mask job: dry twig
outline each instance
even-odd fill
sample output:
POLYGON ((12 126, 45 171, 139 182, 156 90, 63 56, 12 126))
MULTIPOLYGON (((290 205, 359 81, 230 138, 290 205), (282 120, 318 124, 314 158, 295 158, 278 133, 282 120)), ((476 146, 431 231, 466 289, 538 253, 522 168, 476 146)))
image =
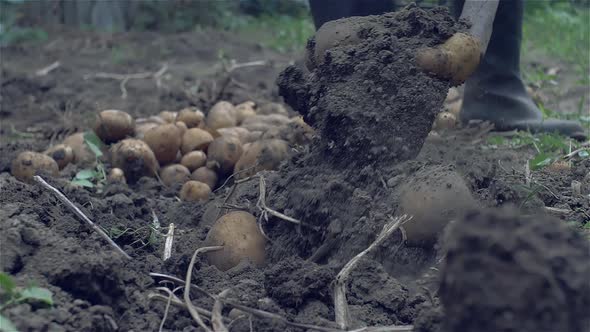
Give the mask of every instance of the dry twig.
POLYGON ((125 74, 107 73, 101 72, 93 74, 84 75, 84 80, 87 80, 91 78, 101 78, 119 80, 120 82, 121 98, 126 99, 128 95, 126 88, 126 85, 129 80, 136 79, 146 79, 153 78, 157 87, 160 88, 161 86, 161 78, 168 69, 168 64, 164 64, 158 71, 154 72, 147 72, 131 74, 125 74))
MULTIPOLYGON (((162 278, 185 286, 185 293, 188 288, 196 290, 202 294, 231 307, 238 309, 253 316, 274 320, 293 327, 324 332, 353 332, 336 328, 324 327, 315 325, 293 322, 280 315, 262 310, 253 308, 239 304, 209 293, 202 288, 190 283, 190 287, 186 287, 186 282, 179 278, 161 273, 150 273, 149 276, 162 278)), ((397 332, 412 332, 412 326, 378 326, 376 327, 365 327, 352 331, 357 332, 384 332, 388 331, 397 332)), ((160 294, 149 293, 147 298, 163 301, 168 301, 167 297, 160 294)), ((184 302, 174 296, 171 303, 180 307, 187 308, 186 301, 184 302)), ((207 317, 211 317, 212 313, 204 309, 196 307, 194 308, 207 317)))
POLYGON ((372 244, 364 250, 352 258, 341 270, 336 277, 334 295, 334 307, 336 324, 343 330, 347 330, 350 326, 350 320, 347 300, 346 297, 346 282, 350 273, 363 256, 381 243, 404 223, 410 220, 413 217, 408 217, 406 214, 392 219, 391 221, 384 225, 383 229, 372 244))
POLYGON ((174 237, 174 233, 175 227, 174 223, 170 223, 168 227, 168 231, 166 235, 166 237, 164 249, 163 260, 165 261, 171 257, 174 237))
POLYGON ((106 241, 117 251, 127 259, 131 260, 131 257, 116 244, 104 231, 93 222, 72 202, 63 194, 57 189, 46 182, 42 177, 38 176, 33 176, 34 180, 46 189, 54 193, 58 199, 75 213, 79 217, 83 220, 96 232, 106 241))
POLYGON ((259 198, 256 205, 261 212, 261 217, 266 221, 268 221, 268 216, 269 214, 278 218, 282 219, 286 221, 300 225, 302 224, 300 220, 290 217, 281 213, 270 208, 266 204, 266 183, 264 177, 260 175, 259 178, 259 198))
POLYGON ((36 71, 35 74, 37 76, 45 76, 49 74, 52 71, 60 67, 61 65, 62 64, 58 61, 55 61, 55 62, 43 68, 36 71))
POLYGON ((222 310, 223 308, 223 303, 221 300, 226 296, 230 289, 225 289, 217 295, 214 303, 212 312, 211 321, 213 328, 214 332, 229 332, 228 328, 227 328, 223 322, 222 310))
POLYGON ((207 332, 212 332, 206 324, 202 320, 198 312, 192 303, 190 297, 190 295, 192 272, 197 257, 200 253, 204 253, 212 251, 219 250, 223 249, 223 246, 212 246, 208 247, 204 247, 197 249, 194 253, 192 257, 189 265, 187 269, 185 284, 184 293, 184 300, 188 310, 191 315, 196 322, 200 326, 207 332), (189 287, 185 286, 189 284, 189 287))

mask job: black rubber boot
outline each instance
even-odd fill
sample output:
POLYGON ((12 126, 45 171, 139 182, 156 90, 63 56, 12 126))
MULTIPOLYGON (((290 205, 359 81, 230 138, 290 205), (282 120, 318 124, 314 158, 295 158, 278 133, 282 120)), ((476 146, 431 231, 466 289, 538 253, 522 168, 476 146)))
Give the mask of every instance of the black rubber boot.
MULTIPOLYGON (((580 140, 585 139, 586 135, 582 126, 574 121, 550 119, 544 119, 541 112, 526 92, 525 87, 520 76, 520 49, 522 34, 522 24, 524 4, 522 0, 501 0, 498 9, 494 22, 492 36, 485 55, 476 72, 466 81, 461 119, 464 123, 470 120, 484 120, 494 123, 496 130, 529 130, 533 132, 557 132, 580 140)), ((453 5, 452 12, 458 17, 463 1, 457 1, 453 5)))
POLYGON ((394 10, 394 1, 390 0, 309 0, 310 9, 311 11, 316 29, 322 26, 325 22, 351 16, 359 16, 378 15, 394 10))

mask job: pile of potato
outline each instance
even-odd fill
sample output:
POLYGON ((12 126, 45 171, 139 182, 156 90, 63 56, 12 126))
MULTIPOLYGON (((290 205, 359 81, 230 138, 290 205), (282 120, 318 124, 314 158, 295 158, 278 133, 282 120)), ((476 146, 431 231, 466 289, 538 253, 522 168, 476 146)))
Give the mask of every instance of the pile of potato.
MULTIPOLYGON (((178 197, 187 201, 206 200, 222 179, 234 173, 237 178, 249 177, 259 171, 276 169, 290 154, 290 146, 309 144, 314 130, 298 117, 290 118, 285 108, 280 103, 269 103, 257 108, 254 102, 246 102, 236 105, 226 101, 220 101, 213 106, 206 115, 195 107, 189 107, 176 112, 164 111, 157 115, 146 118, 133 119, 128 113, 117 110, 104 110, 97 115, 94 131, 105 145, 105 156, 112 166, 107 179, 113 182, 134 182, 143 176, 158 177, 165 186, 171 187, 182 184, 178 197)), ((43 153, 27 151, 22 153, 12 162, 12 175, 23 181, 30 181, 37 172, 44 171, 54 176, 71 162, 83 167, 97 161, 85 141, 83 132, 66 137, 63 143, 52 147, 43 153)))

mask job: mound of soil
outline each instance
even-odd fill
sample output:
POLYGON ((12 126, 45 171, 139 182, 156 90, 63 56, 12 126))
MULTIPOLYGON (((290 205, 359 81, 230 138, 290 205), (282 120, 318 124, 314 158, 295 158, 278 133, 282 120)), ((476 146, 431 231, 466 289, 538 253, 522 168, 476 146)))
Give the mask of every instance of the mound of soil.
MULTIPOLYGON (((415 65, 415 53, 421 47, 439 45, 462 28, 443 7, 427 12, 412 5, 402 10, 380 16, 352 17, 330 22, 342 31, 350 31, 355 41, 335 46, 325 51, 325 60, 308 74, 294 66, 287 68, 278 79, 279 92, 294 109, 303 115, 305 120, 319 131, 320 138, 313 148, 315 154, 322 162, 338 168, 362 167, 372 163, 383 164, 414 158, 419 152, 448 91, 449 82, 428 75, 415 65)), ((314 54, 316 45, 313 39, 308 44, 308 53, 314 54)), ((337 38, 335 32, 332 37, 337 38)))
POLYGON ((501 212, 471 212, 461 220, 453 224, 445 238, 446 258, 441 274, 440 296, 445 310, 443 325, 445 331, 479 331, 483 332, 514 331, 584 331, 590 324, 590 318, 587 313, 590 302, 590 245, 578 232, 554 219, 542 216, 522 217, 510 210, 501 212))

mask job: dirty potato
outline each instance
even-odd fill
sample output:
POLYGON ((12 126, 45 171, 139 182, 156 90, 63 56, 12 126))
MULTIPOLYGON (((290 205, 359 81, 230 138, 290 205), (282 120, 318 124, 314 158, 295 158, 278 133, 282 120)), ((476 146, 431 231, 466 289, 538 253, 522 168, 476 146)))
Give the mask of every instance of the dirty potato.
POLYGON ((13 161, 11 165, 11 172, 14 177, 23 182, 32 182, 34 176, 39 173, 45 173, 56 177, 59 173, 59 168, 57 162, 52 158, 44 154, 30 151, 26 151, 20 153, 13 161))
POLYGON ((237 265, 244 259, 249 260, 257 266, 262 266, 265 262, 265 248, 266 240, 260 231, 257 224, 256 219, 252 214, 244 211, 233 211, 221 217, 216 221, 206 237, 205 246, 224 246, 221 250, 207 252, 205 255, 210 264, 216 266, 219 270, 224 271, 228 270, 237 265))

